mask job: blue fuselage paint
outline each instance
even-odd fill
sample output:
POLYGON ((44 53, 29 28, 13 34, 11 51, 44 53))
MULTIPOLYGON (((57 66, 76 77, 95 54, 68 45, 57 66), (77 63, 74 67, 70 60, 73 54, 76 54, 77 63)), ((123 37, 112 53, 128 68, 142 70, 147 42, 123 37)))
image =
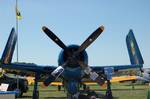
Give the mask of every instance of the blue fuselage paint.
POLYGON ((74 68, 72 68, 66 67, 63 73, 63 77, 68 80, 72 80, 70 79, 76 80, 80 80, 82 76, 82 71, 80 67, 74 68))
POLYGON ((66 67, 65 70, 62 75, 63 76, 66 83, 63 83, 67 85, 65 85, 67 92, 69 92, 71 94, 75 94, 79 91, 79 87, 80 81, 82 77, 82 71, 80 67, 74 68, 72 68, 66 67))

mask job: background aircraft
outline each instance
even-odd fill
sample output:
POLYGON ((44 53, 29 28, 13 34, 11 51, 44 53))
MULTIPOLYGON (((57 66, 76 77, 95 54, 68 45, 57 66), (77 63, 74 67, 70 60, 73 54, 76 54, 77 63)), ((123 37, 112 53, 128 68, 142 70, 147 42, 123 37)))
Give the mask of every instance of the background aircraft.
POLYGON ((137 80, 141 80, 146 82, 150 82, 150 68, 146 68, 142 69, 143 73, 141 75, 137 76, 137 80))
POLYGON ((106 97, 109 99, 113 98, 112 97, 111 91, 110 84, 111 77, 113 72, 120 70, 132 68, 142 68, 144 63, 138 46, 136 41, 132 30, 130 30, 126 38, 126 41, 129 54, 130 58, 131 65, 127 65, 105 66, 89 66, 88 63, 88 56, 86 51, 84 50, 95 40, 96 40, 99 35, 103 32, 104 28, 103 26, 100 27, 91 34, 80 46, 76 45, 71 45, 67 46, 51 31, 46 27, 45 26, 41 29, 46 33, 48 37, 52 40, 59 46, 63 49, 60 53, 58 60, 58 66, 42 66, 34 64, 25 64, 11 63, 11 62, 17 39, 17 34, 15 33, 15 29, 13 28, 11 32, 2 56, 1 61, 1 67, 7 69, 13 70, 18 70, 28 72, 33 72, 35 75, 35 80, 33 94, 33 99, 38 99, 39 94, 37 86, 38 85, 38 81, 40 81, 42 75, 44 75, 47 77, 43 82, 44 85, 47 86, 58 78, 62 78, 64 86, 67 92, 67 98, 70 99, 74 99, 79 96, 78 95, 80 89, 79 88, 81 82, 83 78, 89 78, 94 81, 101 85, 107 81, 107 86, 106 97))

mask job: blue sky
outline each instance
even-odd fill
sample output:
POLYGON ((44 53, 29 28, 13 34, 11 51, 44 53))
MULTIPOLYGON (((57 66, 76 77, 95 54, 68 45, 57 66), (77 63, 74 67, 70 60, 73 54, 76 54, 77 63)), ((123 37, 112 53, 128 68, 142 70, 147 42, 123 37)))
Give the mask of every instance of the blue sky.
MULTIPOLYGON (((149 11, 150 7, 150 0, 18 0, 19 9, 23 18, 19 22, 19 62, 28 62, 47 65, 57 65, 57 61, 59 53, 62 50, 58 46, 47 37, 42 30, 42 26, 46 26, 54 32, 57 36, 61 38, 63 42, 67 45, 72 44, 80 44, 96 29, 101 25, 105 25, 105 30, 102 34, 91 46, 87 48, 87 50, 89 57, 89 65, 109 65, 126 64, 130 64, 127 51, 125 40, 126 34, 128 33, 129 29, 133 29, 134 32, 141 51, 145 62, 145 67, 149 67, 150 63, 149 58, 150 60, 150 48, 149 44, 150 40, 150 15, 149 11)), ((15 0, 0 0, 0 57, 2 53, 7 39, 9 34, 12 27, 15 27, 16 23, 15 18, 15 0)), ((13 61, 16 61, 16 53, 13 58, 13 61)))

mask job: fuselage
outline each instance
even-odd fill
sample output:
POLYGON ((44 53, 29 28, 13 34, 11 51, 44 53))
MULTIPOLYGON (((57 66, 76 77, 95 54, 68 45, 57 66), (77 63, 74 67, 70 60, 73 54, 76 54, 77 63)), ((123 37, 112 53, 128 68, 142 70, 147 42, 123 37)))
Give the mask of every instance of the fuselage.
POLYGON ((84 50, 75 56, 72 56, 76 58, 76 60, 72 59, 70 60, 69 59, 70 59, 70 56, 68 56, 71 55, 72 55, 78 50, 79 46, 77 45, 70 45, 67 47, 70 53, 69 54, 67 53, 63 50, 61 51, 59 55, 58 64, 59 66, 64 64, 67 61, 69 61, 65 66, 65 69, 62 75, 63 79, 64 85, 68 93, 69 92, 71 94, 76 94, 79 90, 79 88, 80 82, 84 74, 83 75, 83 71, 82 69, 78 63, 77 60, 84 62, 86 64, 88 64, 88 56, 85 50, 84 50))

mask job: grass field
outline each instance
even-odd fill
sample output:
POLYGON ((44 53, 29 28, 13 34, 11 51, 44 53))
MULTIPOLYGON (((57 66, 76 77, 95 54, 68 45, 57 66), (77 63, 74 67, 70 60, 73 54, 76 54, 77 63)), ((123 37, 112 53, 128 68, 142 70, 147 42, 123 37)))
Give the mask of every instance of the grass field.
MULTIPOLYGON (((132 87, 129 83, 125 83, 119 84, 119 83, 117 84, 112 84, 112 90, 114 98, 115 99, 147 99, 147 97, 148 91, 150 87, 147 85, 135 85, 135 89, 132 89, 132 87)), ((62 88, 62 91, 57 91, 57 87, 55 86, 50 86, 46 88, 43 88, 39 86, 40 94, 40 99, 66 99, 66 95, 63 90, 62 88)), ((17 98, 20 99, 32 99, 32 94, 33 86, 29 86, 29 91, 26 93, 24 93, 22 98, 17 98)), ((96 90, 97 93, 100 93, 105 94, 105 88, 100 88, 99 86, 95 85, 89 87, 92 88, 90 89, 96 90)))

